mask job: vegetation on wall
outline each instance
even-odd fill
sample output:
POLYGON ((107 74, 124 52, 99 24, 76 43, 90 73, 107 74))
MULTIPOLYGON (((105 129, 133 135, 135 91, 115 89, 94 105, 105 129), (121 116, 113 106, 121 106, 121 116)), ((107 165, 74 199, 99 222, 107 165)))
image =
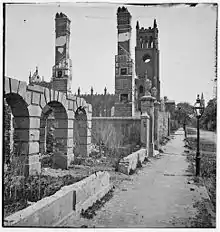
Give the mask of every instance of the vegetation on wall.
POLYGON ((9 106, 8 106, 6 102, 4 102, 4 163, 7 164, 10 162, 10 134, 11 128, 10 129, 11 118, 11 114, 10 116, 11 111, 9 106))
POLYGON ((201 128, 208 130, 215 131, 216 131, 217 115, 217 99, 215 98, 213 99, 211 99, 208 103, 200 120, 200 124, 201 128))

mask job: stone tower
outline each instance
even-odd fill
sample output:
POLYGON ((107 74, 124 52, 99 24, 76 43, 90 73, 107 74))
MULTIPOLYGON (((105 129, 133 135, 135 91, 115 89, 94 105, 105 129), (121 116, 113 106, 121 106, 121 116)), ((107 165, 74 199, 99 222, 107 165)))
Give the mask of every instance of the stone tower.
POLYGON ((57 13, 56 15, 55 22, 56 33, 55 48, 55 64, 53 67, 53 74, 51 83, 53 88, 58 91, 67 92, 71 91, 72 75, 72 64, 71 60, 69 56, 69 52, 70 32, 70 21, 65 14, 61 13, 57 13))
POLYGON ((117 18, 118 40, 118 51, 115 57, 115 93, 116 97, 115 108, 115 116, 132 116, 133 92, 133 75, 132 66, 133 62, 130 56, 130 52, 131 26, 131 15, 125 7, 119 7, 117 11, 117 18))
MULTIPOLYGON (((157 92, 156 94, 156 98, 159 102, 160 98, 160 91, 159 68, 159 60, 158 37, 158 29, 156 19, 154 19, 154 21, 153 28, 149 27, 148 29, 142 28, 139 27, 139 23, 137 20, 136 31, 136 36, 135 59, 135 70, 137 78, 135 82, 137 92, 138 100, 143 95, 145 91, 144 86, 144 81, 146 77, 152 81, 152 88, 156 87, 157 92)), ((140 101, 138 105, 138 110, 140 110, 140 101)))

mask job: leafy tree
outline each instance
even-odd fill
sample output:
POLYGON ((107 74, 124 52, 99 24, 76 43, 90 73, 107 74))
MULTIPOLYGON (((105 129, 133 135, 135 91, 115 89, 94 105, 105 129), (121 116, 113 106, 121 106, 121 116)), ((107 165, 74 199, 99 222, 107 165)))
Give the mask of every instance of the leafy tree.
POLYGON ((205 109, 200 121, 200 124, 203 129, 211 130, 215 131, 216 129, 217 112, 217 99, 214 98, 209 101, 205 109))
POLYGON ((187 136, 186 129, 186 125, 192 124, 191 123, 193 115, 193 106, 186 102, 182 102, 184 103, 178 103, 176 109, 174 113, 174 117, 178 122, 178 123, 182 125, 184 130, 185 136, 186 138, 187 136))

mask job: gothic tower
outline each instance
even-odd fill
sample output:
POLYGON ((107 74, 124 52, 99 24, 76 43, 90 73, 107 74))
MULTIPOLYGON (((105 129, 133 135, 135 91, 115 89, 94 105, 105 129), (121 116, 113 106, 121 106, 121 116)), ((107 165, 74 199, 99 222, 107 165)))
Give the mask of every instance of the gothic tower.
POLYGON ((116 97, 115 108, 115 116, 132 116, 133 93, 132 88, 133 84, 132 65, 132 60, 130 56, 130 50, 131 28, 131 16, 126 7, 119 7, 117 11, 117 18, 118 40, 118 51, 115 57, 115 93, 116 97))
POLYGON ((67 92, 71 91, 72 73, 72 64, 71 60, 69 56, 69 52, 70 32, 70 21, 65 14, 61 13, 57 13, 56 15, 55 22, 56 33, 55 50, 55 65, 53 66, 52 87, 53 88, 60 91, 67 92))
MULTIPOLYGON (((140 99, 141 95, 143 95, 145 91, 144 89, 144 85, 145 75, 146 73, 148 80, 149 78, 152 82, 152 88, 156 86, 157 92, 157 96, 156 98, 159 102, 160 98, 160 91, 159 68, 159 60, 158 37, 158 29, 156 19, 154 19, 154 21, 153 28, 149 27, 148 29, 142 28, 139 27, 139 23, 137 20, 136 31, 136 36, 135 59, 135 69, 137 78, 135 83, 137 91, 138 99, 140 99)), ((138 104, 138 108, 140 111, 140 104, 138 104)))

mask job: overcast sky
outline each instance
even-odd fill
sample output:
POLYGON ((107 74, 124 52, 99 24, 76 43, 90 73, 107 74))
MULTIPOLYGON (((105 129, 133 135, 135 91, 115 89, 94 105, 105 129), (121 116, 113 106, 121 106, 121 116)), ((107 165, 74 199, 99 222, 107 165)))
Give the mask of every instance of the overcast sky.
MULTIPOLYGON (((5 23, 6 28, 5 35, 5 62, 6 66, 5 71, 7 76, 28 82, 29 71, 34 72, 37 65, 40 73, 46 81, 50 80, 55 59, 55 16, 56 12, 63 12, 71 19, 71 26, 70 53, 73 65, 72 69, 73 75, 72 91, 75 93, 80 85, 82 93, 89 93, 92 85, 94 89, 94 93, 103 93, 105 85, 109 93, 114 93, 114 57, 117 51, 117 39, 116 16, 117 8, 121 5, 115 4, 106 4, 102 3, 92 4, 79 3, 67 4, 61 3, 59 4, 21 4, 7 5, 5 23)), ((138 19, 141 27, 152 27, 154 18, 156 17, 159 31, 160 69, 161 91, 161 96, 166 96, 170 99, 180 102, 186 101, 191 103, 195 102, 197 93, 204 92, 204 96, 207 102, 212 97, 213 91, 213 80, 215 77, 215 44, 216 22, 216 8, 210 4, 200 4, 195 7, 190 7, 182 4, 174 7, 158 6, 145 7, 143 6, 127 6, 132 16, 132 49, 131 51, 134 58, 136 23, 138 19)))

